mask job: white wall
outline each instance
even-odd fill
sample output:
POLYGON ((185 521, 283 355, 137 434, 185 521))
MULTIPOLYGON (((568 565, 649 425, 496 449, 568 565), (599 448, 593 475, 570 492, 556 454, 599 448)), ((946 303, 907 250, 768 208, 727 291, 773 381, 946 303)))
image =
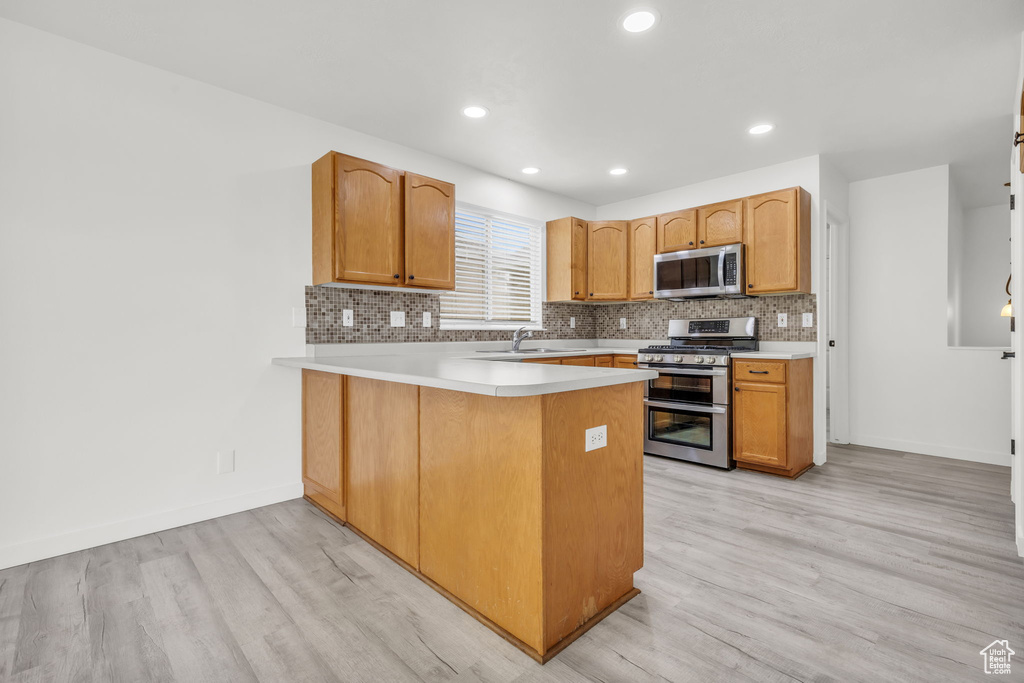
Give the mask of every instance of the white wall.
MULTIPOLYGON (((812 200, 811 235, 812 271, 812 292, 817 294, 824 261, 822 230, 823 223, 819 157, 813 156, 784 163, 597 207, 597 218, 607 220, 636 218, 800 185, 810 193, 812 200)), ((826 428, 825 413, 826 397, 824 351, 826 342, 822 322, 826 314, 824 297, 817 296, 818 352, 814 362, 815 408, 815 462, 822 465, 826 459, 826 428)), ((839 204, 845 201, 846 186, 839 176, 833 176, 832 190, 839 204)), ((772 321, 762 321, 758 324, 776 324, 772 321)))
POLYGON ((850 246, 851 412, 851 441, 856 444, 1009 465, 1010 411, 1009 407, 1010 371, 997 350, 954 349, 947 346, 947 229, 949 218, 949 168, 941 166, 912 172, 855 182, 850 185, 851 242, 850 246))
POLYGON ((291 311, 304 305, 303 287, 310 282, 310 163, 330 148, 455 182, 460 200, 538 219, 573 214, 591 218, 593 207, 130 61, 7 21, 0 24, 0 283, 0 568, 300 496, 300 385, 297 371, 270 366, 270 357, 304 355, 304 330, 291 326, 291 311), (237 471, 215 475, 215 452, 229 449, 237 452, 237 471))
POLYGON ((964 346, 1009 348, 1010 343, 1009 320, 998 315, 1008 299, 1005 288, 1010 269, 1010 211, 1007 203, 993 206, 964 210, 964 224, 961 257, 963 275, 960 286, 960 328, 959 343, 964 346))
POLYGON ((965 259, 964 251, 965 241, 965 230, 964 211, 955 188, 951 184, 948 195, 947 246, 947 343, 951 346, 962 346, 963 314, 963 302, 965 259))

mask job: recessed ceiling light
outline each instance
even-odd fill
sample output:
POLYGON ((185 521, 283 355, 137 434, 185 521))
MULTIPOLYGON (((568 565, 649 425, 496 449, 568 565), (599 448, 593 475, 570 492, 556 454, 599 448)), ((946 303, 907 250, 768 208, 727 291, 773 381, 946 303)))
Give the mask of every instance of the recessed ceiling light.
POLYGON ((643 10, 635 10, 627 14, 622 20, 622 26, 627 32, 637 33, 646 31, 650 29, 657 23, 658 17, 657 13, 652 10, 645 9, 643 10))
POLYGON ((760 135, 768 133, 774 129, 774 125, 767 123, 755 125, 748 130, 749 133, 753 135, 760 135))
POLYGON ((462 113, 466 116, 472 118, 480 118, 485 116, 489 113, 485 107, 473 105, 463 108, 462 113))
POLYGON ((532 175, 532 174, 536 174, 538 173, 540 169, 535 167, 526 167, 522 169, 522 173, 532 175))
POLYGON ((627 174, 628 169, 622 167, 618 167, 609 170, 609 174, 617 176, 627 174))

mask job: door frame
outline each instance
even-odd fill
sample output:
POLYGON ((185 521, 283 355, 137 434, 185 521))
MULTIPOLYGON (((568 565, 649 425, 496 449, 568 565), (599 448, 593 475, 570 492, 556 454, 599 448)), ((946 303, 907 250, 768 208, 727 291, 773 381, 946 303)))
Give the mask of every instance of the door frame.
POLYGON ((825 232, 826 273, 824 278, 826 303, 826 317, 823 327, 825 342, 827 402, 827 443, 850 444, 849 365, 849 218, 826 203, 825 212, 826 219, 825 232), (834 340, 835 346, 829 345, 834 340))

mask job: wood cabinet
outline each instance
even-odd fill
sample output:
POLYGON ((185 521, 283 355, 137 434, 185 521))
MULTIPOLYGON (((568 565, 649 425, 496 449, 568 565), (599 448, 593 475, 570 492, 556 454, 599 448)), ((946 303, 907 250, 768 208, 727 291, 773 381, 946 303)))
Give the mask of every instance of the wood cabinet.
POLYGON ((658 215, 656 220, 657 226, 657 243, 658 253, 667 253, 696 248, 697 234, 697 209, 687 209, 658 215))
POLYGON ((341 520, 346 520, 344 467, 344 376, 304 369, 302 373, 302 479, 305 496, 341 520))
POLYGON ((613 355, 600 355, 594 357, 594 365, 597 367, 613 367, 613 355))
POLYGON ((810 226, 811 210, 809 193, 798 187, 767 193, 747 198, 744 234, 747 285, 749 294, 761 294, 785 292, 811 292, 810 226))
POLYGON ((561 365, 588 366, 592 367, 596 365, 595 356, 579 356, 575 357, 566 357, 561 360, 561 365))
POLYGON ((652 217, 634 220, 629 222, 628 244, 628 299, 633 300, 653 299, 654 285, 653 257, 658 253, 657 228, 657 217, 652 217))
POLYGON ((453 184, 412 173, 405 173, 404 213, 405 283, 409 286, 443 289, 455 289, 455 228, 454 189, 453 184))
POLYGON ((330 152, 312 165, 313 285, 333 282, 454 289, 454 185, 336 152, 330 152))
POLYGON ((636 368, 636 355, 609 354, 584 356, 532 358, 523 360, 524 363, 573 365, 582 366, 609 367, 632 369, 636 368))
POLYGON ((414 568, 419 565, 419 390, 418 386, 354 377, 348 377, 346 401, 348 499, 347 522, 414 568))
POLYGON ((637 356, 633 355, 628 355, 616 354, 613 358, 613 366, 617 368, 626 369, 637 369, 637 356))
POLYGON ((739 243, 743 240, 744 200, 740 199, 701 207, 697 209, 697 228, 698 248, 704 248, 739 243))
POLYGON ((813 465, 813 440, 812 359, 792 360, 736 361, 734 368, 733 417, 733 455, 738 467, 795 478, 813 465))
POLYGON ((588 223, 587 240, 587 262, 588 300, 625 300, 627 296, 627 281, 628 223, 624 221, 592 221, 588 223))
POLYGON ((587 249, 588 223, 572 216, 548 222, 546 226, 547 262, 547 291, 546 300, 550 302, 558 301, 585 300, 587 296, 587 249))

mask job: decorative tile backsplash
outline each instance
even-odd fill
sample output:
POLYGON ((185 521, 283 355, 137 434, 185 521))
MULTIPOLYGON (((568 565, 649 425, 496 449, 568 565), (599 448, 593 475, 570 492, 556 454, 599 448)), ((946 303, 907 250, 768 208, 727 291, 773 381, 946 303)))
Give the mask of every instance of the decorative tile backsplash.
MULTIPOLYGON (((542 312, 545 331, 534 333, 534 339, 665 339, 669 319, 754 316, 758 318, 759 338, 766 341, 816 341, 816 327, 801 327, 801 315, 806 312, 816 313, 816 295, 797 294, 743 299, 701 300, 682 302, 651 301, 604 305, 593 305, 570 303, 544 303, 542 312), (778 313, 788 313, 788 327, 780 328, 776 325, 778 313), (627 320, 626 330, 619 327, 621 317, 627 320), (576 328, 570 328, 570 317, 576 317, 576 328)), ((488 341, 509 340, 510 331, 440 330, 440 294, 417 292, 362 290, 323 286, 307 286, 305 294, 307 318, 306 339, 307 344, 342 343, 488 341), (390 327, 390 311, 405 311, 405 327, 390 327), (342 326, 344 309, 353 310, 353 326, 342 326), (431 327, 423 327, 423 312, 431 313, 431 327)))

